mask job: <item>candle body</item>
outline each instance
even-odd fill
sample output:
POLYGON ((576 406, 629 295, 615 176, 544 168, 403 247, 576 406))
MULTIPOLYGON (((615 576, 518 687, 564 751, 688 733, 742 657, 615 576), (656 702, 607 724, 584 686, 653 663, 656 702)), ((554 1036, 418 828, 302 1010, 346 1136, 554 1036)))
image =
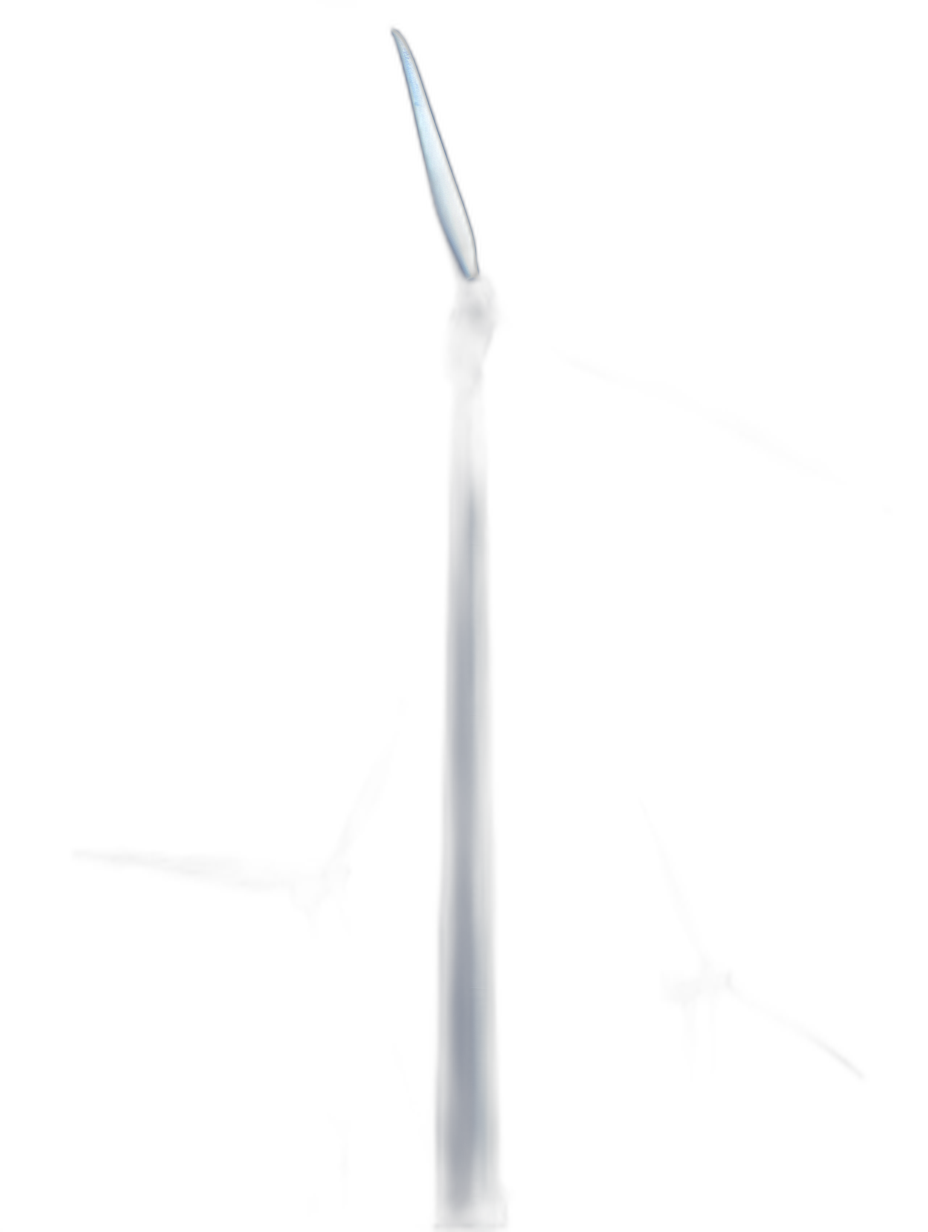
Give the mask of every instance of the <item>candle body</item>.
POLYGON ((441 924, 438 1101, 437 1105, 438 1185, 437 1219, 438 1225, 497 1226, 505 1221, 498 1177, 498 1129, 493 931, 485 473, 483 418, 480 391, 482 360, 493 326, 487 289, 463 288, 452 326, 451 373, 455 388, 452 443, 445 784, 441 924))

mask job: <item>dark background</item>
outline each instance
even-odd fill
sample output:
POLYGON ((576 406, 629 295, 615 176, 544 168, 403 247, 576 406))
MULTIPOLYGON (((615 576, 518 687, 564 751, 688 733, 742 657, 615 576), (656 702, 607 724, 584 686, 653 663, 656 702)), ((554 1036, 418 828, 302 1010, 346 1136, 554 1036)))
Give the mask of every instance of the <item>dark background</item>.
POLYGON ((747 1204, 888 1200, 906 1152, 897 1115, 813 1051, 722 1009, 717 1103, 694 1108, 680 1093, 677 1024, 653 996, 653 972, 682 960, 661 890, 655 834, 668 837, 708 946, 747 984, 824 1037, 894 1094, 907 1086, 912 1060, 898 1033, 905 1018, 917 806, 910 792, 913 595, 913 397, 901 374, 914 335, 891 290, 893 224, 882 113, 887 72, 879 45, 844 27, 623 19, 604 32, 587 22, 421 21, 400 11, 276 24, 250 16, 49 31, 49 94, 41 323, 45 346, 34 395, 42 459, 36 517, 43 539, 34 816, 66 820, 54 836, 59 1101, 53 1169, 75 1201, 113 1212, 177 1198, 288 1217, 343 1205, 409 1226, 428 1215, 445 526, 446 406, 439 356, 452 285, 390 26, 402 32, 416 60, 504 318, 486 368, 493 614, 495 823, 502 1170, 523 1228, 648 1204, 745 1215, 747 1204), (383 809, 358 854, 345 929, 300 934, 280 911, 66 869, 69 844, 266 857, 311 865, 328 855, 402 695, 410 705, 383 809), (351 1180, 341 1177, 335 1127, 347 1107, 355 1144, 351 1180))

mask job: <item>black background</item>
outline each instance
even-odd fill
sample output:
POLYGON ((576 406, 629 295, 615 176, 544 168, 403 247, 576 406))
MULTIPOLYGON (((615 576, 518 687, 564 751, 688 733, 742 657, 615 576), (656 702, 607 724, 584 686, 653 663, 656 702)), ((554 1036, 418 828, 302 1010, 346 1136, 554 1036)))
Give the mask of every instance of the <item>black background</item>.
POLYGON ((43 551, 36 816, 68 818, 57 844, 60 1129, 54 1165, 79 1204, 193 1201, 323 1215, 344 1202, 399 1226, 428 1218, 447 411, 438 355, 452 287, 390 26, 408 38, 504 316, 486 371, 492 572, 502 1170, 523 1228, 632 1207, 711 1203, 716 1217, 802 1196, 813 1205, 892 1191, 878 1151, 898 1122, 817 1053, 722 1010, 718 1109, 693 1111, 677 1092, 674 1021, 653 999, 652 973, 680 957, 661 892, 653 833, 668 835, 710 950, 895 1092, 906 1082, 901 951, 915 912, 904 884, 917 814, 902 784, 914 748, 903 705, 912 677, 908 470, 914 404, 899 374, 909 326, 887 306, 888 224, 869 192, 888 158, 875 105, 881 53, 851 28, 647 20, 530 26, 493 19, 422 22, 402 11, 281 23, 242 16, 54 31, 47 149, 42 327, 49 342, 38 375, 43 551), (282 914, 199 894, 63 871, 69 843, 316 861, 327 855, 403 695, 411 705, 385 805, 360 852, 344 933, 298 935, 282 914), (352 1181, 341 1179, 334 1125, 347 1105, 356 1142, 352 1181), (786 452, 759 451, 748 429, 778 440, 786 452))

